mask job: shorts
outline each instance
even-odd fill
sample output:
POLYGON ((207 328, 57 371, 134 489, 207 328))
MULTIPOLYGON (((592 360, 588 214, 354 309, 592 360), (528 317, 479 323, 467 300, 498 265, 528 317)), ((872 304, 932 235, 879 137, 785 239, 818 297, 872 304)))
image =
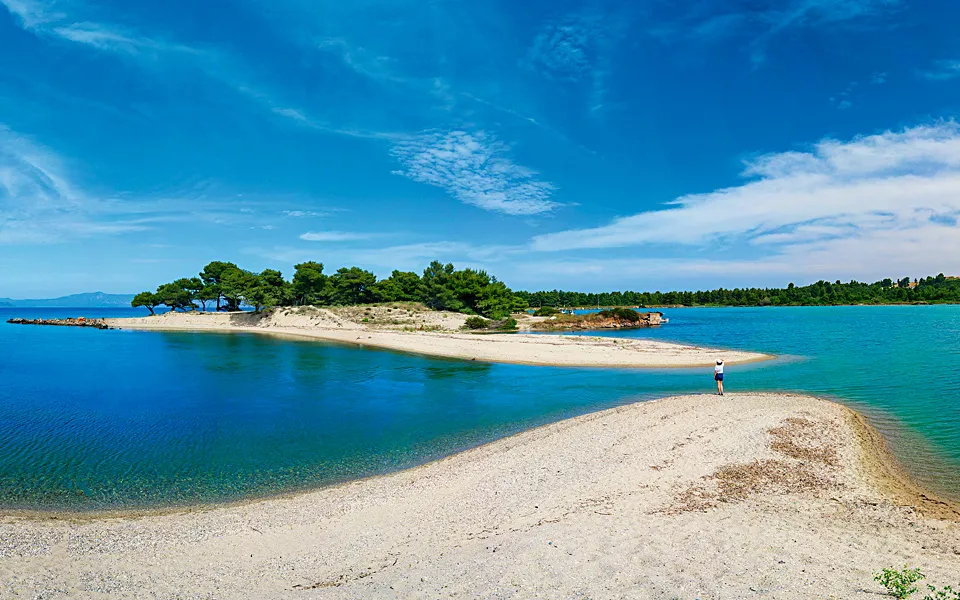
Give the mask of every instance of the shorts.
POLYGON ((715 373, 715 380, 721 382, 723 381, 723 373, 715 373))

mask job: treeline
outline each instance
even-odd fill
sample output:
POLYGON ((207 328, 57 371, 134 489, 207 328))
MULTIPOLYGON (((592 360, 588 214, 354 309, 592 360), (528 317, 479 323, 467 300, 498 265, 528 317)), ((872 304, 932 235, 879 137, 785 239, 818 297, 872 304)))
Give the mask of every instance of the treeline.
POLYGON ((941 275, 912 280, 908 277, 897 281, 886 279, 871 284, 854 281, 848 283, 820 281, 806 286, 796 286, 792 283, 786 288, 748 288, 720 289, 704 291, 636 292, 583 293, 557 290, 532 292, 517 291, 518 295, 531 307, 647 306, 681 305, 686 306, 792 306, 870 304, 927 303, 960 303, 960 278, 941 275))
POLYGON ((341 268, 331 275, 325 275, 323 263, 309 262, 297 264, 292 279, 288 281, 279 270, 269 269, 256 273, 239 268, 235 263, 215 261, 205 266, 197 277, 182 278, 160 285, 155 292, 146 291, 136 295, 132 301, 131 306, 148 308, 152 315, 157 306, 164 305, 175 311, 199 310, 236 311, 247 305, 259 312, 268 307, 311 305, 319 306, 364 304, 381 302, 410 301, 421 302, 433 309, 478 314, 494 319, 502 319, 527 307, 526 303, 503 283, 483 271, 468 269, 456 270, 453 265, 434 261, 421 274, 394 270, 390 277, 380 280, 372 273, 358 267, 341 268))

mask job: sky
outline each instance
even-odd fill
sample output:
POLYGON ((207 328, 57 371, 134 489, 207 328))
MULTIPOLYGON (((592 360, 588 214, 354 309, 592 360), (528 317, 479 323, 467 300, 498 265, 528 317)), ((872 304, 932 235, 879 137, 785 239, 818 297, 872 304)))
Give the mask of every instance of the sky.
POLYGON ((322 261, 329 272, 355 264, 385 277, 394 269, 421 271, 432 259, 486 270, 516 289, 657 290, 756 286, 960 273, 960 4, 951 0, 631 0, 627 1, 293 0, 0 0, 0 297, 24 298, 94 291, 133 293, 197 271, 210 260, 228 260, 254 271, 276 267, 289 277, 296 262, 322 261))

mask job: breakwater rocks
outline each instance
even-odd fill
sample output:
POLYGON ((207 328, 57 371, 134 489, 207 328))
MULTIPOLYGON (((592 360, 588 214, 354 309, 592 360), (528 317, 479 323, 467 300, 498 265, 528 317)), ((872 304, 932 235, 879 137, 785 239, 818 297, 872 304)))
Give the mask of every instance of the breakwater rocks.
POLYGON ((65 326, 80 327, 90 327, 105 330, 110 328, 102 319, 87 319, 84 317, 76 318, 52 319, 35 319, 13 318, 6 322, 12 324, 35 325, 65 326))

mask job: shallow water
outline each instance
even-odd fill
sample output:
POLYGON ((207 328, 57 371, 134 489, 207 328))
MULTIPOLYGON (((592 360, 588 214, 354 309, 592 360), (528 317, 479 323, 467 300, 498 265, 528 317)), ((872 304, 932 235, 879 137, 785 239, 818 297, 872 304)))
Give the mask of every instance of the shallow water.
MULTIPOLYGON (((1 325, 0 332, 0 505, 10 508, 79 510, 142 507, 231 500, 327 484, 410 466, 540 424, 628 402, 671 394, 712 390, 712 369, 646 370, 581 369, 482 364, 243 334, 135 332, 1 325)), ((894 443, 894 449, 915 476, 939 491, 960 498, 960 307, 955 306, 668 309, 669 325, 614 334, 778 353, 777 361, 727 368, 727 390, 791 390, 833 396, 872 416, 874 422, 894 443)), ((3 321, 12 316, 125 316, 139 314, 131 309, 0 309, 3 321)))

